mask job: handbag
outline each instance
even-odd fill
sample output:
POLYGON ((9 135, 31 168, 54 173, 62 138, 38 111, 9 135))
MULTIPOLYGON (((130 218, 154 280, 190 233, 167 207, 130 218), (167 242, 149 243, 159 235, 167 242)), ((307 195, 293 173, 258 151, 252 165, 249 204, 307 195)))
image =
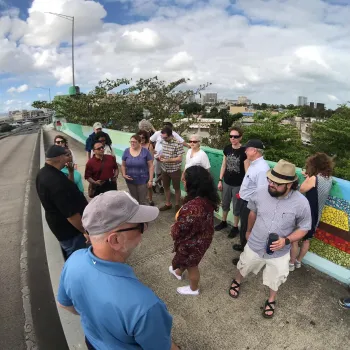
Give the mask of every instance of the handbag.
MULTIPOLYGON (((96 188, 97 186, 93 184, 89 183, 88 190, 88 194, 89 198, 94 198, 96 194, 96 188)), ((102 173, 104 166, 104 156, 101 163, 101 167, 98 173, 98 181, 102 173)))

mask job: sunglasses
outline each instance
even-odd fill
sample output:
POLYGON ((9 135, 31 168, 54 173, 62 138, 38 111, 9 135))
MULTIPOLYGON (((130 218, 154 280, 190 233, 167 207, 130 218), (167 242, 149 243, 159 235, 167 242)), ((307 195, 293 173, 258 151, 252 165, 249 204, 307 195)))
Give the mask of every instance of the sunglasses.
POLYGON ((93 149, 95 150, 99 150, 100 151, 106 149, 102 146, 98 148, 93 149))
POLYGON ((237 139, 241 137, 241 135, 230 135, 230 139, 231 138, 237 139))
POLYGON ((195 143, 195 144, 199 142, 199 141, 194 140, 190 140, 189 143, 195 143))
POLYGON ((267 179, 269 184, 271 184, 278 187, 279 186, 284 185, 286 184, 280 183, 275 182, 268 178, 267 179))
POLYGON ((62 140, 57 140, 56 139, 55 144, 63 144, 66 143, 62 140))
POLYGON ((115 232, 115 233, 131 231, 135 230, 139 230, 143 235, 145 228, 145 223, 141 223, 137 225, 137 226, 129 228, 118 230, 113 232, 115 232))
POLYGON ((106 142, 106 140, 104 139, 99 139, 98 141, 102 143, 106 142))

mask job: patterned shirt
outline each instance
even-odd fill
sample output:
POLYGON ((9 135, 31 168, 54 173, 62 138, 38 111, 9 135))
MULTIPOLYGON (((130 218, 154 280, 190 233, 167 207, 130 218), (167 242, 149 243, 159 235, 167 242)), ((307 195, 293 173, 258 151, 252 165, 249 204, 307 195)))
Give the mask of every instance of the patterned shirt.
MULTIPOLYGON (((163 140, 162 143, 163 150, 162 151, 162 158, 168 159, 171 158, 176 158, 183 155, 184 154, 184 150, 183 145, 176 140, 172 137, 168 140, 170 141, 163 140)), ((162 171, 170 173, 178 170, 181 169, 181 162, 175 163, 163 163, 162 161, 161 165, 162 171)))
POLYGON ((287 245, 280 250, 276 251, 271 255, 266 254, 266 249, 268 238, 270 233, 276 233, 281 237, 286 237, 298 229, 308 232, 311 227, 311 213, 309 204, 306 198, 298 191, 293 190, 285 197, 280 198, 271 196, 268 191, 268 185, 258 189, 251 197, 248 204, 248 208, 257 214, 256 220, 248 240, 248 246, 261 257, 268 259, 281 257, 289 252, 291 245, 287 245))

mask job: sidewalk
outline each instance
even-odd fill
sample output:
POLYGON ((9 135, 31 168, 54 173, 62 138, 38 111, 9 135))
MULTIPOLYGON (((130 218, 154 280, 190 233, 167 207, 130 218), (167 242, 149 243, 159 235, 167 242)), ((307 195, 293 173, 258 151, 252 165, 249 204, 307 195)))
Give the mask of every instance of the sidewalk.
MULTIPOLYGON (((238 239, 230 240, 226 238, 227 232, 216 232, 212 245, 206 254, 200 266, 201 274, 201 294, 197 297, 189 297, 178 295, 176 291, 177 286, 185 285, 188 281, 178 281, 169 274, 168 269, 172 259, 172 240, 169 234, 170 227, 174 220, 175 212, 171 210, 160 214, 155 223, 145 232, 141 246, 135 252, 129 262, 140 280, 154 290, 159 297, 163 299, 174 318, 173 339, 184 350, 223 350, 240 349, 301 350, 308 349, 317 350, 348 349, 350 342, 350 312, 342 309, 338 306, 338 299, 347 295, 346 289, 334 280, 310 268, 303 267, 290 274, 286 283, 279 290, 275 317, 271 320, 264 319, 261 315, 262 306, 267 297, 268 289, 262 285, 262 274, 249 276, 242 285, 240 297, 236 300, 229 297, 228 290, 231 281, 237 270, 231 263, 232 258, 239 255, 230 248, 238 239)), ((83 145, 68 137, 70 147, 73 151, 78 164, 78 169, 83 175, 86 157, 83 145)), ((153 199, 158 207, 164 203, 163 195, 156 194, 153 199)), ((118 190, 126 190, 125 180, 118 178, 118 190)), ((47 131, 46 134, 53 140, 56 131, 47 131)), ((83 181, 86 192, 87 182, 83 181)))

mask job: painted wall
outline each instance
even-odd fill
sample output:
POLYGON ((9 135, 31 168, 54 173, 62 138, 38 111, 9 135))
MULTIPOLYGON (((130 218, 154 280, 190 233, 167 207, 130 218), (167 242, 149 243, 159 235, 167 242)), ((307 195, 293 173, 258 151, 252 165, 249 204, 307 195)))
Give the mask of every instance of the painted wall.
MULTIPOLYGON (((315 267, 323 271, 326 264, 332 270, 336 269, 337 278, 345 282, 350 283, 350 235, 349 231, 350 219, 350 182, 341 179, 335 178, 331 192, 322 215, 321 222, 314 239, 312 241, 310 250, 317 255, 317 263, 314 263, 313 254, 308 254, 306 258, 306 262, 315 267), (319 265, 321 261, 323 265, 321 269, 319 265)), ((117 160, 120 164, 123 152, 129 145, 129 141, 132 134, 114 130, 106 129, 102 129, 109 134, 112 140, 112 146, 117 156, 117 160)), ((62 122, 62 126, 58 129, 84 144, 88 136, 93 132, 92 127, 62 122)), ((223 153, 219 150, 207 147, 201 147, 208 155, 211 165, 211 173, 216 183, 218 182, 223 153)), ((297 172, 300 182, 304 180, 299 167, 297 172)), ((269 162, 270 167, 274 166, 275 162, 269 162)), ((220 217, 220 211, 217 216, 220 217)), ((232 220, 231 216, 228 220, 232 220)))

